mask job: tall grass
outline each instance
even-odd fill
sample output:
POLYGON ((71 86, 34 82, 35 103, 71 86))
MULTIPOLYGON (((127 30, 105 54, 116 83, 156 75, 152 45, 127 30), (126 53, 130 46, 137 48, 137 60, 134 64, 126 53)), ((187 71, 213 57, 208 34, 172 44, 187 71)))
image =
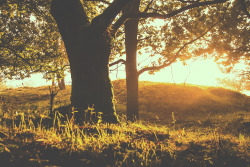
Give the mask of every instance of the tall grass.
MULTIPOLYGON (((44 127, 42 124, 45 118, 41 117, 41 121, 36 128, 31 119, 26 122, 23 114, 21 117, 19 125, 9 126, 2 122, 1 131, 5 136, 1 138, 0 153, 0 157, 7 155, 7 159, 0 159, 11 166, 15 166, 16 162, 44 166, 52 164, 62 166, 66 166, 70 164, 74 166, 164 166, 168 165, 173 166, 226 166, 235 163, 244 166, 248 164, 249 138, 241 134, 237 137, 223 134, 220 129, 213 129, 209 128, 205 130, 197 128, 196 131, 185 129, 177 129, 174 125, 171 127, 148 124, 141 122, 129 123, 122 116, 120 124, 110 124, 98 123, 96 124, 86 123, 82 126, 75 124, 72 118, 62 122, 59 117, 55 117, 51 127, 44 127)), ((173 114, 173 122, 176 121, 173 114)))

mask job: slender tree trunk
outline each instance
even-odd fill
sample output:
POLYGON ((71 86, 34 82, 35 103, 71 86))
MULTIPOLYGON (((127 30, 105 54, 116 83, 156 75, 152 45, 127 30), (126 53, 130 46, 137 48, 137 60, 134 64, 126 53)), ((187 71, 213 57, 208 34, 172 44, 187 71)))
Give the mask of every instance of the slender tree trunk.
POLYGON ((84 120, 85 110, 93 106, 96 112, 102 112, 102 119, 107 122, 117 122, 117 118, 113 102, 113 94, 111 82, 109 76, 109 59, 111 47, 108 33, 100 34, 99 28, 92 27, 88 20, 88 18, 79 0, 52 0, 51 12, 56 21, 65 44, 70 64, 72 82, 71 105, 78 111, 76 114, 76 121, 80 122, 84 120))
POLYGON ((52 87, 56 86, 55 85, 55 77, 53 73, 52 75, 52 87))
POLYGON ((66 89, 64 75, 64 71, 62 76, 64 77, 59 77, 58 73, 57 75, 57 81, 59 89, 62 90, 66 89))
MULTIPOLYGON (((137 63, 137 42, 138 24, 139 20, 137 19, 130 19, 125 22, 125 36, 126 56, 126 74, 127 94, 127 119, 131 121, 135 121, 135 120, 139 119, 139 113, 138 92, 138 84, 137 63)), ((127 8, 124 9, 124 12, 138 12, 139 10, 140 0, 134 0, 128 4, 127 8)))
POLYGON ((66 88, 65 82, 65 78, 61 78, 63 79, 60 79, 60 83, 59 86, 60 90, 65 90, 66 88))
POLYGON ((66 88, 65 83, 65 79, 63 78, 59 79, 57 79, 58 85, 60 90, 65 90, 66 88))

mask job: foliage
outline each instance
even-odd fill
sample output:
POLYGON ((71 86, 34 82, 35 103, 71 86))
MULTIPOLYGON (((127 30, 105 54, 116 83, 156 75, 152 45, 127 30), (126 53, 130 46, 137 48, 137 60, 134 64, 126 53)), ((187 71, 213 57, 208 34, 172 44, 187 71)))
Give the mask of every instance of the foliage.
POLYGON ((66 52, 60 48, 64 44, 59 45, 60 35, 51 16, 49 12, 50 1, 39 1, 8 1, 0 6, 0 16, 1 20, 0 27, 0 50, 1 54, 0 59, 1 59, 0 70, 4 78, 5 77, 11 79, 14 77, 21 79, 28 77, 33 73, 40 72, 46 73, 60 70, 57 66, 57 64, 61 64, 61 60, 67 63, 67 59, 61 56, 66 52))
POLYGON ((236 91, 240 91, 249 90, 249 80, 245 78, 238 79, 234 78, 235 79, 226 78, 222 78, 224 79, 218 79, 218 84, 224 87, 226 87, 236 91))
POLYGON ((234 78, 228 78, 218 79, 218 84, 221 86, 237 91, 246 91, 250 90, 250 77, 249 64, 250 66, 249 58, 244 58, 246 59, 242 61, 241 60, 239 64, 236 64, 236 67, 228 66, 230 67, 224 67, 226 66, 220 67, 222 71, 222 72, 227 73, 232 72, 230 73, 236 74, 234 78), (238 65, 240 64, 240 68, 238 69, 237 70, 237 65, 238 65))
MULTIPOLYGON (((188 2, 176 0, 177 1, 171 1, 165 0, 160 2, 147 0, 148 1, 141 1, 140 8, 140 13, 137 18, 139 18, 138 43, 138 56, 148 54, 147 63, 140 63, 139 74, 142 72, 148 71, 152 74, 157 71, 166 66, 161 66, 165 64, 170 64, 174 62, 178 59, 184 62, 190 58, 195 59, 195 57, 202 56, 205 58, 212 54, 220 62, 225 66, 229 68, 239 61, 242 57, 249 58, 249 44, 247 34, 249 34, 249 23, 247 14, 243 8, 240 0, 228 1, 221 3, 192 8, 176 14, 168 16, 173 12, 190 5, 198 4, 199 2, 188 1, 188 2)), ((123 36, 123 38, 119 38, 119 43, 124 44, 124 38, 124 34, 120 34, 125 31, 122 29, 118 33, 123 36)), ((125 53, 122 47, 120 47, 118 55, 122 55, 125 53)), ((245 2, 247 8, 249 2, 245 2)))

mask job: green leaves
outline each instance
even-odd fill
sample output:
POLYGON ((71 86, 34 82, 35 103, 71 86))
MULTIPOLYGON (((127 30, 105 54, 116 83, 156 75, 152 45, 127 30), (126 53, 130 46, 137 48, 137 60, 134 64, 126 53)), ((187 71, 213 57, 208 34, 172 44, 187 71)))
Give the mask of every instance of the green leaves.
MULTIPOLYGON (((0 64, 0 72, 7 78, 13 79, 13 77, 22 79, 26 77, 29 77, 31 73, 42 72, 48 72, 56 59, 61 59, 65 52, 61 47, 62 45, 59 44, 60 36, 55 23, 50 14, 49 7, 50 1, 35 0, 30 0, 26 3, 23 3, 23 1, 17 1, 13 0, 5 3, 4 5, 0 6, 1 13, 0 14, 0 18, 1 22, 0 27, 0 60, 2 60, 0 64)), ((66 58, 64 55, 64 59, 67 64, 66 58)))

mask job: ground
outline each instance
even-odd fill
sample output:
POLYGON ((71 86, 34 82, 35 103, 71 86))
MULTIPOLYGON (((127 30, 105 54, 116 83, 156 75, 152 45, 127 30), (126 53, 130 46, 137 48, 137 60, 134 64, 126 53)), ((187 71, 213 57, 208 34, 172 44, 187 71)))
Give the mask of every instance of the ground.
MULTIPOLYGON (((50 92, 47 86, 34 88, 26 87, 14 89, 0 89, 0 112, 1 116, 0 135, 0 163, 9 166, 249 166, 250 151, 249 146, 250 124, 250 97, 239 93, 221 88, 208 87, 193 85, 177 85, 164 83, 144 82, 139 82, 140 121, 133 123, 127 122, 124 115, 126 111, 126 93, 124 80, 113 81, 117 110, 120 120, 120 124, 97 124, 87 123, 82 126, 75 125, 72 119, 57 113, 52 119, 48 118, 50 103, 50 92)), ((70 94, 70 85, 66 90, 57 92, 53 109, 69 104, 70 94)))

